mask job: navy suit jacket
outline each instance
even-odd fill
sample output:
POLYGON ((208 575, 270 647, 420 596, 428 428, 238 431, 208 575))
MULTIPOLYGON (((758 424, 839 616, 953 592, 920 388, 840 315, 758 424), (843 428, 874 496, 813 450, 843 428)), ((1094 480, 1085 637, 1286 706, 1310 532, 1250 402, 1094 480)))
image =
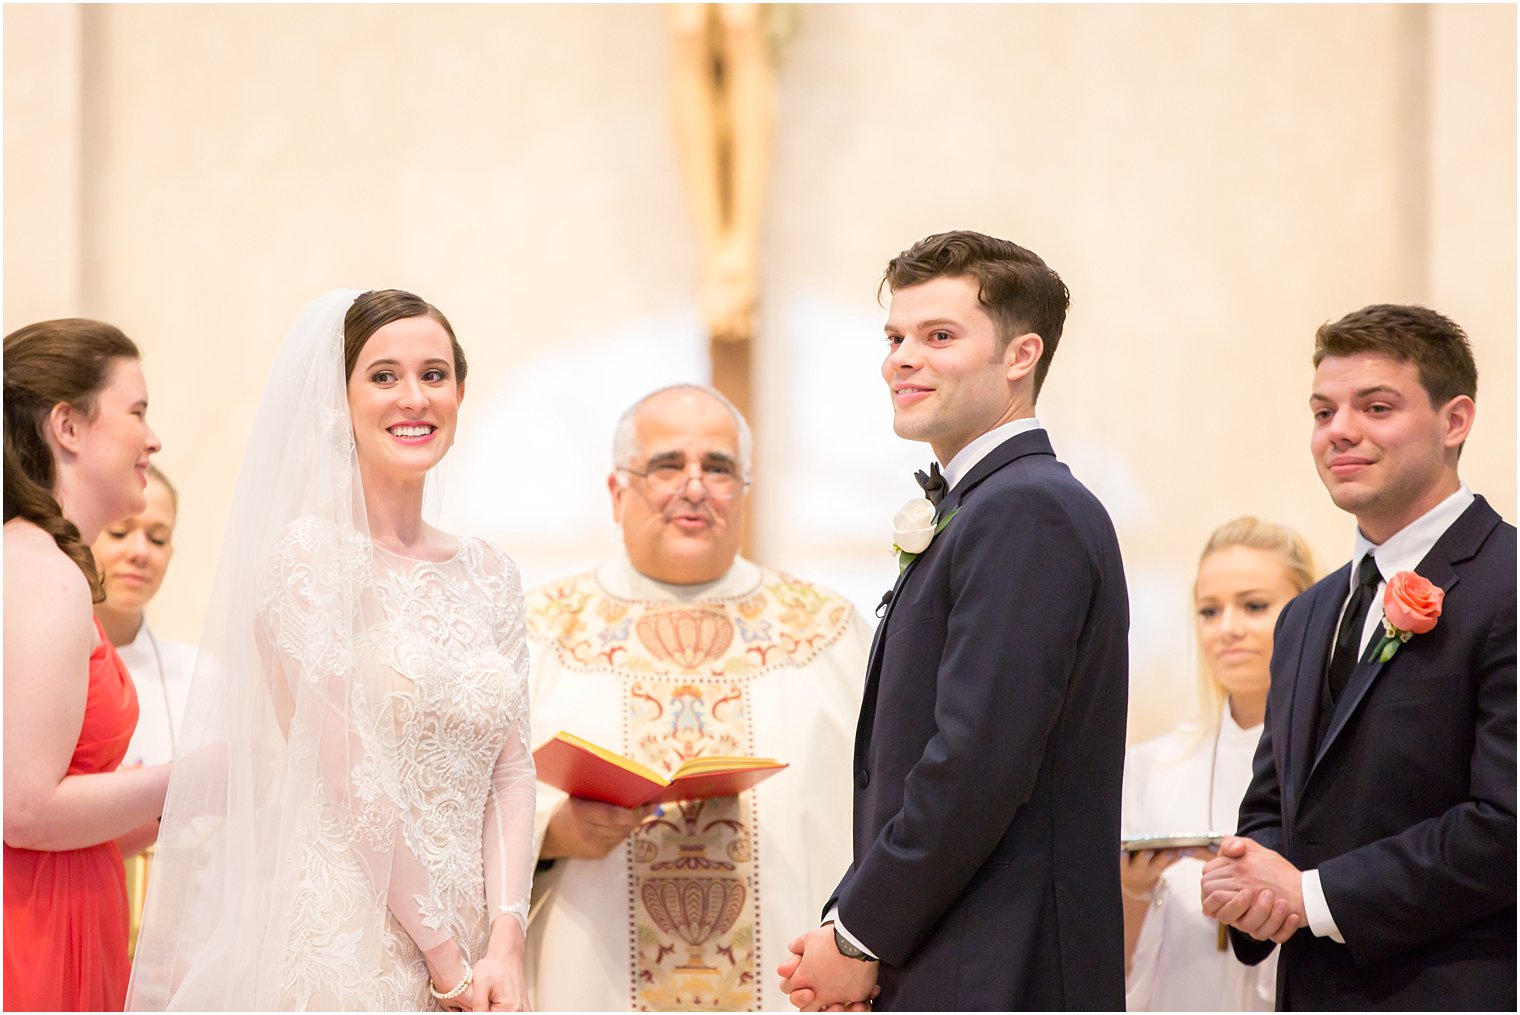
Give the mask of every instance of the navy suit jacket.
MULTIPOLYGON (((1479 496, 1439 539, 1415 571, 1446 591, 1437 627, 1404 643, 1388 663, 1360 662, 1333 711, 1322 743, 1315 742, 1319 701, 1337 621, 1349 588, 1349 563, 1289 603, 1278 620, 1266 721, 1249 789, 1241 805, 1239 832, 1281 853, 1301 869, 1317 869, 1329 908, 1346 944, 1299 930, 1283 947, 1278 969, 1278 1003, 1283 1009, 1516 1009, 1516 532, 1479 496)), ((1235 951, 1246 962, 1261 961, 1273 945, 1231 932, 1235 951)))
POLYGON ((879 1010, 1123 1009, 1122 928, 1117 849, 1126 718, 1128 601, 1118 542, 1104 507, 1056 459, 1043 429, 1012 436, 973 467, 941 504, 940 516, 959 511, 901 577, 873 646, 855 746, 854 861, 834 894, 842 923, 881 958, 879 1010))

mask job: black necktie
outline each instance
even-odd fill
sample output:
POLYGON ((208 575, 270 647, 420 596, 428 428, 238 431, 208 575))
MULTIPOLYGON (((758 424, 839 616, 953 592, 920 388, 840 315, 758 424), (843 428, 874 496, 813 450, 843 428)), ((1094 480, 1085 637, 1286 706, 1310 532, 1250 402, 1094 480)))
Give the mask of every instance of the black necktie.
POLYGON ((1362 633, 1367 615, 1382 577, 1370 552, 1362 560, 1357 573, 1357 583, 1350 596, 1337 635, 1328 673, 1328 682, 1331 702, 1338 701, 1358 661, 1362 644, 1362 633))
POLYGON ((948 485, 940 470, 938 462, 932 462, 928 474, 920 470, 915 473, 915 479, 923 490, 925 498, 929 500, 937 509, 948 491, 948 485))

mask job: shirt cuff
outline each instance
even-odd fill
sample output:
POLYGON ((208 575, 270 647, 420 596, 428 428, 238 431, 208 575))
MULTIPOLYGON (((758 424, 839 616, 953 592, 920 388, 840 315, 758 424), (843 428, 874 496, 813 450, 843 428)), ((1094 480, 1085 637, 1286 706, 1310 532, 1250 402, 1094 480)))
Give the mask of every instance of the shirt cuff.
POLYGON ((864 944, 847 929, 839 919, 837 904, 829 910, 824 919, 824 923, 833 922, 836 930, 851 944, 866 954, 871 961, 879 961, 875 953, 864 944))
POLYGON ((1318 937, 1328 937, 1337 943, 1344 944, 1344 939, 1335 923, 1322 887, 1317 869, 1302 871, 1301 882, 1301 891, 1304 907, 1310 930, 1318 937))

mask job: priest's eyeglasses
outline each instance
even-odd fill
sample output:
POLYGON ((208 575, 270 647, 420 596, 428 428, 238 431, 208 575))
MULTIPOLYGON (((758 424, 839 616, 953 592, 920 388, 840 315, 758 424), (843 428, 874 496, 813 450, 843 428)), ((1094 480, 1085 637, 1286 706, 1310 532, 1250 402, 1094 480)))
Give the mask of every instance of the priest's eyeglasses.
POLYGON ((645 479, 648 487, 653 493, 663 496, 673 496, 685 493, 691 481, 699 482, 705 489, 709 497, 721 500, 733 499, 744 493, 750 482, 740 474, 735 463, 713 461, 704 464, 699 475, 692 475, 686 467, 673 464, 652 464, 645 472, 625 467, 618 470, 645 479))

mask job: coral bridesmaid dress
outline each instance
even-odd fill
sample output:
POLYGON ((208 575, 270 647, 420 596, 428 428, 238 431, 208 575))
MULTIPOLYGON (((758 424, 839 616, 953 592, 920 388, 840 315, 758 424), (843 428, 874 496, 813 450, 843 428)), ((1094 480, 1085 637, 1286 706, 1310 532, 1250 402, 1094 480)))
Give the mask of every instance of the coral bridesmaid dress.
MULTIPOLYGON (((6 1010, 123 1010, 130 970, 127 953, 128 909, 122 856, 114 841, 89 847, 62 851, 37 851, 4 846, 4 1006, 6 1010)), ((81 731, 67 772, 72 775, 115 771, 124 756, 139 715, 136 693, 127 671, 97 622, 100 644, 90 657, 87 699, 81 731)))

